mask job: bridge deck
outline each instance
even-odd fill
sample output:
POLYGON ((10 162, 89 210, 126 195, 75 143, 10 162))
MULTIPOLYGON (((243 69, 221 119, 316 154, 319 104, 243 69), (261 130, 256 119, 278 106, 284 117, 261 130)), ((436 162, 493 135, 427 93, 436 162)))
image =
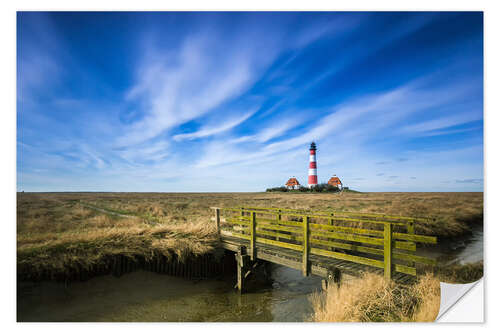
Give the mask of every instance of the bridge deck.
MULTIPOLYGON (((342 275, 359 276, 364 272, 372 272, 384 275, 383 269, 377 268, 343 260, 331 258, 311 254, 309 255, 310 265, 310 273, 327 279, 328 269, 336 268, 340 271, 342 275)), ((257 259, 263 260, 295 269, 302 270, 302 253, 284 248, 276 246, 259 243, 255 250, 257 259)), ((221 242, 223 247, 228 250, 236 252, 242 247, 250 248, 250 241, 239 238, 228 236, 221 236, 221 242)), ((415 277, 409 275, 395 272, 392 279, 399 283, 408 284, 415 282, 415 277)))

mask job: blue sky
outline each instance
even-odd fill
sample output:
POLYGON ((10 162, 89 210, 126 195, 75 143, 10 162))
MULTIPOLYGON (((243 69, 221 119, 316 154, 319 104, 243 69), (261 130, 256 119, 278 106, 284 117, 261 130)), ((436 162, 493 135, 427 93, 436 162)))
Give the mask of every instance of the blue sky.
POLYGON ((483 191, 483 13, 385 13, 381 12, 329 13, 188 13, 63 13, 19 12, 17 19, 17 189, 27 191, 163 191, 167 192, 258 191, 283 184, 293 175, 303 184, 307 184, 308 145, 317 141, 318 182, 325 182, 336 173, 348 187, 363 191, 483 191))

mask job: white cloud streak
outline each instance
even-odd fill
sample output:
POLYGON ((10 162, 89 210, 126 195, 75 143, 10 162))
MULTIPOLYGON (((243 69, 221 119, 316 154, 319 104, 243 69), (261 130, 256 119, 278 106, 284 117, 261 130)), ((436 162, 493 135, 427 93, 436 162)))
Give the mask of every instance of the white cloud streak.
POLYGON ((118 145, 127 145, 141 143, 177 126, 205 115, 222 104, 238 96, 246 90, 255 79, 260 71, 273 59, 276 52, 269 50, 264 57, 256 50, 248 50, 248 47, 240 48, 238 44, 228 50, 214 49, 214 37, 210 38, 201 34, 200 35, 186 39, 178 53, 161 57, 157 55, 143 63, 139 76, 139 81, 130 91, 127 97, 129 101, 136 101, 143 105, 145 117, 141 120, 131 125, 127 131, 127 135, 120 138, 118 145))
POLYGON ((175 141, 190 140, 207 137, 222 133, 228 131, 241 124, 249 118, 254 114, 255 114, 256 110, 253 110, 236 119, 232 119, 228 120, 217 126, 205 126, 196 132, 174 135, 173 138, 175 141))
POLYGON ((482 113, 478 112, 468 112, 434 119, 412 125, 405 126, 400 129, 400 133, 419 133, 428 132, 436 130, 443 129, 469 123, 475 121, 482 120, 482 113))

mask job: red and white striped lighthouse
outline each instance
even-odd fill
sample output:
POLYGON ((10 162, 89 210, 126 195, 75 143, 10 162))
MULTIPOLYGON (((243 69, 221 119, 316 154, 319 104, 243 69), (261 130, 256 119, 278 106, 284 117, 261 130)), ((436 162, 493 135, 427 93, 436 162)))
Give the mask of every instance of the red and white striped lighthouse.
POLYGON ((312 142, 310 146, 310 159, 309 163, 308 182, 308 187, 311 188, 317 185, 318 184, 317 179, 317 174, 316 153, 316 146, 314 142, 312 142))

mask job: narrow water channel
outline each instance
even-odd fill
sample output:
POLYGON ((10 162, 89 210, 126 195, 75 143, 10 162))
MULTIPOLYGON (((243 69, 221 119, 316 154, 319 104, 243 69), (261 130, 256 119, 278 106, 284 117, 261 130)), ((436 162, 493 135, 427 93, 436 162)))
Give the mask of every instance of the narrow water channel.
POLYGON ((474 263, 483 260, 483 229, 482 226, 472 230, 472 234, 452 241, 442 241, 435 245, 417 249, 417 254, 437 259, 438 263, 442 265, 463 264, 474 263))
POLYGON ((118 278, 111 276, 97 277, 85 282, 74 282, 68 285, 53 282, 31 283, 20 283, 18 287, 18 321, 143 321, 148 322, 169 321, 173 322, 184 321, 262 322, 275 321, 304 321, 312 312, 307 296, 321 288, 321 279, 316 277, 303 278, 299 271, 279 266, 272 266, 272 283, 240 295, 233 289, 234 279, 193 281, 144 271, 133 272, 118 278))
MULTIPOLYGON (((233 322, 298 322, 307 320, 313 312, 308 299, 312 293, 321 289, 321 279, 315 276, 302 277, 301 272, 281 266, 273 265, 271 271, 272 283, 263 284, 241 295, 234 291, 234 276, 218 279, 193 281, 145 271, 134 272, 118 278, 111 275, 93 278, 85 282, 72 282, 66 286, 62 283, 51 282, 33 283, 18 283, 17 310, 17 321, 57 321, 108 322, 112 321, 125 322, 208 322, 212 321, 233 322)), ((438 247, 418 249, 419 254, 430 255, 438 259, 439 264, 446 264, 476 262, 483 259, 483 229, 476 229, 471 236, 452 242, 442 242, 438 247)))

